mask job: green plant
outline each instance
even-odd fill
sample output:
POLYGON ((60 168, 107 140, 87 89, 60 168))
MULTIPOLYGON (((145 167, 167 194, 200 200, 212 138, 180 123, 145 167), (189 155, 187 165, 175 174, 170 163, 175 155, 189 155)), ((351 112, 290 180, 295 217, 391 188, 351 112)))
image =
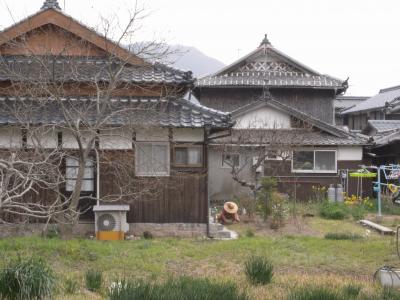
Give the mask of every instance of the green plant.
POLYGON ((326 198, 327 188, 324 186, 312 186, 312 198, 311 200, 317 203, 321 203, 326 200, 327 196, 326 198))
POLYGON ((360 293, 362 288, 361 287, 360 285, 354 284, 351 283, 343 287, 342 291, 344 298, 350 299, 354 299, 357 298, 360 293))
POLYGON ((261 186, 257 193, 256 197, 257 203, 256 207, 256 211, 266 220, 267 218, 271 213, 271 201, 274 193, 276 193, 277 189, 277 179, 273 177, 263 177, 260 184, 261 186))
POLYGON ((86 288, 90 291, 91 291, 95 292, 100 290, 102 286, 102 272, 98 270, 87 270, 85 274, 85 280, 86 288))
POLYGON ((355 221, 361 220, 365 218, 364 217, 366 213, 366 209, 363 205, 359 205, 357 206, 351 207, 350 206, 349 211, 355 221))
POLYGON ((363 238, 364 237, 360 235, 355 233, 348 233, 344 232, 342 233, 328 233, 325 235, 325 239, 332 240, 358 240, 363 238))
POLYGON ((276 229, 284 226, 286 218, 287 218, 289 210, 288 202, 284 195, 275 192, 272 195, 270 203, 271 207, 270 209, 271 211, 271 227, 272 229, 276 229))
POLYGON ((210 299, 228 300, 246 300, 247 296, 244 294, 239 292, 235 284, 230 282, 215 282, 208 279, 200 278, 196 279, 188 277, 182 277, 175 279, 170 279, 163 283, 151 283, 143 281, 131 281, 123 280, 115 282, 112 284, 109 290, 109 296, 110 300, 127 300, 136 299, 157 300, 161 299, 166 300, 187 299, 196 300, 210 299))
POLYGON ((273 275, 273 265, 267 258, 260 256, 251 256, 245 263, 245 272, 246 276, 251 283, 255 285, 260 284, 264 285, 270 283, 272 279, 273 275))
POLYGON ((254 237, 255 236, 254 231, 250 228, 248 228, 245 233, 245 236, 248 237, 254 237))
POLYGON ((324 286, 302 286, 294 289, 289 292, 287 299, 290 300, 345 300, 342 295, 340 290, 334 289, 329 288, 324 286))
POLYGON ((66 294, 76 294, 79 290, 79 282, 76 280, 72 278, 67 278, 64 283, 64 290, 66 294))
POLYGON ((41 258, 33 257, 24 259, 20 258, 14 261, 11 261, 0 273, 0 299, 22 300, 41 299, 52 296, 56 283, 56 278, 53 271, 51 269, 41 258))
POLYGON ((342 220, 346 217, 348 212, 347 211, 346 207, 343 203, 335 202, 330 202, 326 201, 321 204, 319 214, 320 212, 321 217, 328 219, 338 220, 342 220))
POLYGON ((153 239, 153 235, 152 233, 148 231, 144 231, 143 234, 143 238, 146 239, 153 239))

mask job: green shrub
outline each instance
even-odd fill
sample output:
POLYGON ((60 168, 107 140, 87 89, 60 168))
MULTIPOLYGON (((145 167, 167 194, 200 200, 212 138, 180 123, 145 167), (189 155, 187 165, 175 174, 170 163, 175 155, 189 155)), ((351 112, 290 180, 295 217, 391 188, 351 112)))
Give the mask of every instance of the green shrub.
POLYGON ((345 300, 340 290, 333 289, 322 286, 301 286, 289 292, 287 299, 290 300, 345 300))
POLYGON ((257 213, 259 213, 266 221, 267 217, 271 214, 271 203, 273 196, 273 194, 277 192, 277 179, 273 177, 263 177, 261 181, 261 186, 258 192, 257 191, 256 202, 257 200, 256 209, 257 213))
POLYGON ((248 299, 246 295, 239 292, 235 284, 230 282, 216 282, 209 279, 197 279, 186 277, 182 277, 177 279, 170 279, 163 283, 150 283, 142 281, 129 281, 123 280, 112 284, 109 290, 109 296, 110 300, 128 300, 135 299, 158 300, 171 300, 182 299, 199 300, 208 299, 231 300, 243 300, 248 299))
POLYGON ((90 291, 91 291, 95 292, 100 290, 102 286, 102 272, 97 270, 88 270, 85 274, 85 280, 86 288, 90 291))
POLYGON ((143 234, 143 238, 146 239, 153 239, 153 235, 152 233, 148 231, 144 231, 143 234))
POLYGON ((325 239, 334 240, 358 240, 364 238, 360 235, 355 233, 348 233, 345 232, 341 233, 328 233, 325 235, 325 239))
POLYGON ((16 260, 9 263, 6 268, 0 271, 0 299, 8 299, 25 300, 36 299, 51 298, 55 288, 56 282, 56 278, 53 271, 51 269, 41 258, 32 257, 24 259, 19 258, 16 260))
POLYGON ((271 222, 270 227, 273 229, 277 229, 284 226, 285 225, 285 221, 287 217, 289 212, 289 208, 287 198, 282 194, 276 192, 272 194, 272 197, 270 202, 271 206, 270 210, 271 212, 271 222))
POLYGON ((249 228, 249 229, 246 230, 245 235, 247 237, 254 237, 255 235, 253 230, 249 228))
POLYGON ((358 206, 351 207, 350 206, 349 211, 355 221, 361 220, 364 219, 366 212, 366 210, 364 206, 362 205, 356 205, 358 206))
POLYGON ((245 263, 245 272, 246 276, 251 283, 255 285, 260 284, 264 285, 270 283, 272 279, 273 275, 273 265, 267 258, 260 256, 251 256, 245 263))
POLYGON ((66 294, 74 294, 78 293, 79 289, 79 282, 76 280, 72 278, 69 278, 65 280, 64 285, 64 290, 66 294))
POLYGON ((346 206, 342 203, 334 202, 329 202, 327 201, 323 203, 322 204, 320 208, 320 216, 327 219, 340 220, 344 219, 347 215, 347 210, 346 206))

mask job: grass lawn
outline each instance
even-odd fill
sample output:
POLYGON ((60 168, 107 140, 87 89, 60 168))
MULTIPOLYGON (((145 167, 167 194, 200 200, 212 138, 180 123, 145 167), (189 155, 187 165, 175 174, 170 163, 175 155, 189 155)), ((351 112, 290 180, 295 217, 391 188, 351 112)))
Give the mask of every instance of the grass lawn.
POLYGON ((354 282, 362 285, 365 290, 374 289, 372 277, 376 269, 384 265, 400 265, 395 250, 395 238, 371 233, 367 238, 353 241, 347 240, 325 240, 324 235, 329 232, 350 232, 364 235, 366 230, 351 220, 338 221, 326 220, 315 217, 300 220, 295 224, 288 224, 287 228, 298 228, 294 230, 271 233, 260 224, 237 224, 230 227, 240 233, 240 239, 231 241, 219 241, 203 239, 189 239, 169 238, 116 242, 106 242, 78 239, 69 240, 47 239, 37 237, 0 239, 0 268, 10 257, 36 255, 47 259, 59 276, 61 284, 68 278, 74 278, 82 284, 80 293, 72 296, 64 295, 61 287, 57 299, 102 299, 105 294, 105 288, 102 295, 84 291, 84 272, 89 269, 98 269, 104 272, 106 286, 116 279, 124 277, 162 280, 172 276, 187 275, 197 277, 205 276, 219 280, 231 280, 237 283, 240 288, 248 291, 251 299, 281 299, 286 295, 288 288, 300 284, 317 282, 333 286, 354 282), (247 283, 243 270, 244 261, 252 254, 260 254, 269 257, 274 263, 275 275, 272 284, 262 287, 253 287, 247 283), (255 237, 246 237, 246 232, 250 229, 255 233, 255 237))

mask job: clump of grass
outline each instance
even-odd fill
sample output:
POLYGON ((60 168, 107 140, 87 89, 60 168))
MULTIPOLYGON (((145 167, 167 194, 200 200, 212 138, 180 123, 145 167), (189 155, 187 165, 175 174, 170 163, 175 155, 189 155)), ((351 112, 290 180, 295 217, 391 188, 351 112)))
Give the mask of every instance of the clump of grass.
POLYGON ((153 235, 152 233, 148 231, 144 231, 143 234, 143 238, 146 239, 153 239, 153 235))
POLYGON ((341 233, 328 233, 325 235, 325 239, 334 240, 358 240, 364 238, 360 235, 355 233, 343 232, 341 233))
POLYGON ((25 300, 51 298, 56 285, 56 278, 52 269, 40 258, 32 257, 24 259, 19 258, 16 260, 9 263, 0 273, 0 299, 23 299, 25 300))
POLYGON ((203 279, 196 279, 188 277, 182 277, 175 279, 170 279, 163 283, 151 283, 143 281, 129 281, 124 280, 113 283, 109 290, 109 300, 126 300, 137 299, 156 300, 160 299, 167 300, 185 299, 198 300, 208 299, 231 300, 246 300, 247 296, 243 293, 239 292, 235 284, 230 282, 215 282, 205 278, 203 279))
POLYGON ((273 277, 273 265, 267 258, 260 256, 251 256, 245 263, 245 272, 246 276, 251 283, 255 285, 263 285, 267 284, 271 282, 273 277))
POLYGON ((361 286, 356 284, 351 283, 343 287, 342 292, 343 292, 343 296, 348 299, 356 299, 360 293, 362 288, 361 286))
POLYGON ((322 203, 320 207, 319 214, 320 212, 321 217, 328 219, 336 220, 340 220, 344 219, 347 215, 347 211, 346 206, 342 203, 335 202, 331 202, 325 201, 327 202, 322 203))
POLYGON ((287 300, 344 300, 343 296, 339 290, 328 288, 324 286, 302 286, 296 288, 289 292, 287 300))
POLYGON ((66 294, 77 294, 79 290, 79 282, 76 280, 72 278, 67 278, 64 283, 64 290, 66 294))
POLYGON ((85 274, 85 280, 86 288, 90 291, 96 292, 100 290, 102 286, 103 279, 102 276, 102 272, 98 270, 88 270, 85 274))
POLYGON ((248 237, 254 237, 255 236, 254 231, 250 228, 248 228, 245 233, 245 236, 248 237))

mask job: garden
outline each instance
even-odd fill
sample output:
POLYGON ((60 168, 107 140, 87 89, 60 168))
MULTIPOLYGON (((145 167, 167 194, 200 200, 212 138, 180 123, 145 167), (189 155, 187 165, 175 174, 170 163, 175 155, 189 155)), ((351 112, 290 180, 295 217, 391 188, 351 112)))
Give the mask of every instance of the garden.
MULTIPOLYGON (((286 197, 276 192, 276 183, 267 178, 254 203, 241 199, 240 206, 246 210, 241 222, 227 226, 240 234, 237 240, 222 241, 205 238, 155 238, 149 233, 136 240, 108 242, 85 239, 66 239, 58 234, 56 227, 50 227, 48 233, 42 236, 19 237, 0 240, 0 299, 161 299, 319 299, 400 299, 400 292, 392 288, 382 288, 374 277, 375 272, 382 266, 399 266, 400 262, 396 252, 396 237, 384 236, 362 226, 355 222, 361 218, 374 218, 376 211, 373 199, 346 196, 344 203, 327 202, 323 196, 323 187, 314 187, 314 198, 305 203, 293 203, 286 197)), ((383 200, 384 225, 394 228, 400 223, 400 211, 388 200, 383 200)))

